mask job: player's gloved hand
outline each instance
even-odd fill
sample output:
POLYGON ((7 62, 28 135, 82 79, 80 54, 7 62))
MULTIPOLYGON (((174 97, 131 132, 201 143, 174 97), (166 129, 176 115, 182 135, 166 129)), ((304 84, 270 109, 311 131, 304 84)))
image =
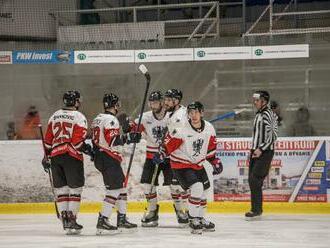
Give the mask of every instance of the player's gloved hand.
POLYGON ((131 126, 129 121, 129 117, 124 113, 122 113, 118 115, 117 118, 121 127, 122 127, 123 133, 127 133, 131 131, 131 126))
POLYGON ((127 144, 135 143, 139 143, 141 139, 142 136, 140 132, 130 132, 129 134, 128 132, 127 139, 127 144))
POLYGON ((217 175, 221 174, 223 170, 223 166, 220 160, 218 159, 217 158, 214 162, 213 164, 212 162, 213 169, 213 173, 211 174, 216 175, 217 175))
POLYGON ((156 153, 154 154, 152 159, 153 163, 157 164, 161 164, 163 162, 163 158, 162 158, 160 153, 156 153))
POLYGON ((89 156, 91 161, 94 161, 95 155, 94 151, 91 145, 89 144, 84 143, 81 148, 81 151, 85 154, 89 156))
POLYGON ((50 169, 51 165, 51 164, 50 160, 48 156, 44 156, 44 158, 42 160, 42 165, 46 173, 48 173, 50 169))

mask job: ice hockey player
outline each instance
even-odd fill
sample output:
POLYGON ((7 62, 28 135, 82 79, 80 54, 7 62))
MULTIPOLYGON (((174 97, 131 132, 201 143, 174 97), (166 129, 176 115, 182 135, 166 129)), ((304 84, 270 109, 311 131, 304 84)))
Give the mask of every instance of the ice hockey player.
MULTIPOLYGON (((148 103, 151 110, 143 114, 140 127, 141 133, 142 131, 147 142, 146 153, 146 158, 141 178, 141 183, 144 184, 145 194, 148 204, 147 211, 144 215, 141 221, 142 223, 142 227, 154 227, 158 226, 158 221, 159 217, 158 215, 159 207, 157 197, 157 191, 156 186, 159 186, 158 179, 161 171, 164 178, 163 186, 170 186, 174 202, 177 202, 176 192, 178 187, 173 185, 172 184, 173 174, 169 162, 169 158, 165 158, 162 150, 164 138, 167 128, 167 124, 168 116, 163 105, 163 94, 159 91, 150 92, 148 103)), ((136 120, 132 128, 136 130, 136 124, 139 120, 136 120)))
POLYGON ((165 142, 166 151, 170 156, 171 167, 175 176, 184 190, 190 189, 190 194, 188 203, 189 215, 189 225, 193 234, 200 234, 204 231, 214 231, 215 227, 214 223, 204 219, 207 201, 206 200, 207 190, 211 185, 203 165, 206 159, 214 167, 213 175, 220 174, 223 168, 221 162, 215 157, 216 141, 216 135, 213 126, 208 122, 203 119, 203 105, 199 102, 192 102, 187 106, 188 120, 183 127, 175 128, 172 132, 168 133, 165 142))
POLYGON ((95 154, 95 158, 94 162, 95 166, 102 174, 106 190, 106 194, 104 199, 102 208, 99 214, 96 229, 97 227, 97 234, 107 233, 109 234, 117 232, 117 229, 132 229, 137 227, 137 225, 129 222, 126 217, 127 195, 127 190, 123 185, 125 178, 123 170, 121 166, 122 159, 122 155, 120 152, 120 147, 126 144, 139 143, 141 138, 141 133, 136 132, 132 132, 125 134, 120 134, 120 127, 119 122, 116 116, 120 108, 119 98, 115 94, 109 93, 111 94, 105 94, 103 99, 104 113, 100 113, 92 122, 92 141, 95 154), (117 214, 117 226, 113 226, 109 221, 112 211, 115 205, 118 211, 117 214))
MULTIPOLYGON (((164 104, 165 110, 169 113, 169 117, 167 121, 167 129, 170 133, 176 128, 184 126, 188 121, 187 116, 187 111, 186 107, 181 104, 181 102, 183 95, 181 91, 177 89, 170 89, 165 92, 164 97, 164 104)), ((187 191, 183 190, 174 175, 172 184, 173 186, 171 192, 172 199, 174 200, 174 206, 177 217, 178 222, 183 225, 185 224, 187 225, 189 221, 187 211, 187 200, 189 195, 187 191)))
POLYGON ((79 211, 81 196, 84 184, 84 177, 83 156, 82 152, 87 154, 93 156, 91 146, 85 143, 87 132, 87 122, 85 116, 76 110, 80 107, 80 93, 77 91, 67 91, 63 96, 64 107, 53 114, 49 119, 47 129, 44 140, 45 140, 46 155, 42 162, 44 169, 48 172, 51 168, 54 190, 55 188, 56 202, 60 215, 64 230, 69 234, 79 234, 83 226, 76 222, 77 215, 79 211))

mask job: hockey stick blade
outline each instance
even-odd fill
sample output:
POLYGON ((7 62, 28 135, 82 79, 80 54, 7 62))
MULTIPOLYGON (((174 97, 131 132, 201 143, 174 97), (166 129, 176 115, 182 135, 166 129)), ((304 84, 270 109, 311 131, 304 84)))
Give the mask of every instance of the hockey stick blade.
POLYGON ((138 69, 139 69, 140 72, 144 75, 145 75, 145 76, 148 82, 149 81, 151 80, 151 78, 147 68, 144 64, 141 64, 138 69))

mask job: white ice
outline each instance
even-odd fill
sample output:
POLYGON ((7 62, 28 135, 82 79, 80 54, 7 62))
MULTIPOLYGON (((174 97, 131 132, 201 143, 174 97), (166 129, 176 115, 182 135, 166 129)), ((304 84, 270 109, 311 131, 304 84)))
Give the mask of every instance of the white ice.
MULTIPOLYGON (((78 222, 85 226, 80 236, 68 236, 64 235, 59 222, 53 215, 0 215, 0 247, 12 248, 13 247, 37 248, 44 247, 61 247, 65 248, 84 247, 102 248, 103 247, 116 247, 123 248, 127 247, 156 248, 170 248, 175 247, 186 248, 237 247, 296 247, 300 248, 305 247, 330 247, 330 215, 265 215, 262 220, 258 221, 250 222, 245 221, 242 215, 231 215, 209 214, 208 218, 216 223, 216 231, 212 233, 204 233, 201 235, 191 235, 188 229, 178 229, 173 214, 160 214, 160 223, 161 227, 148 229, 139 227, 135 233, 123 233, 112 236, 95 236, 96 214, 80 214, 78 222)), ((130 220, 137 223, 140 222, 141 214, 129 214, 130 220)))

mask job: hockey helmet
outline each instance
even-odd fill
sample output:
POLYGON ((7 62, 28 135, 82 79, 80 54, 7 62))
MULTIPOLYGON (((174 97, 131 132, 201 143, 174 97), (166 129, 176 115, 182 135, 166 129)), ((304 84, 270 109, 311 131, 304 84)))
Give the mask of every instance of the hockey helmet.
POLYGON ((149 98, 148 100, 151 101, 159 101, 163 99, 163 96, 161 92, 159 91, 154 91, 150 93, 149 98))
POLYGON ((110 94, 105 94, 103 98, 103 104, 104 108, 108 108, 115 107, 119 102, 119 97, 112 93, 108 93, 110 94))
POLYGON ((182 100, 183 96, 183 94, 181 90, 175 89, 170 89, 165 92, 165 97, 168 97, 178 99, 180 101, 182 100))
POLYGON ((204 107, 202 103, 198 101, 195 101, 191 103, 187 106, 187 111, 189 112, 191 110, 198 110, 200 112, 204 111, 204 107))
POLYGON ((80 97, 80 93, 78 99, 77 96, 76 91, 74 91, 70 90, 70 91, 65 92, 63 96, 63 102, 66 107, 74 107, 76 103, 76 102, 80 97))

